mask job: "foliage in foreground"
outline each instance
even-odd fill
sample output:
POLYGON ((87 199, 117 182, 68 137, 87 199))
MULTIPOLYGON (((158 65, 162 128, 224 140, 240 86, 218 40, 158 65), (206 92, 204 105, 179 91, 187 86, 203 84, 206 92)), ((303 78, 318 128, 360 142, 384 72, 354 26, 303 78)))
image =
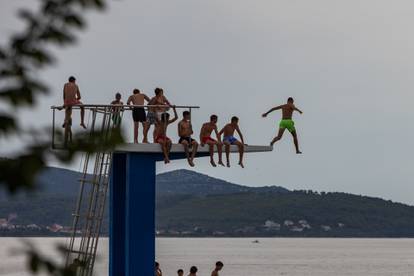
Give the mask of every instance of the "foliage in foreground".
MULTIPOLYGON (((67 46, 73 44, 76 40, 76 31, 85 28, 84 13, 88 10, 103 10, 105 6, 105 0, 39 0, 38 11, 33 11, 23 7, 18 12, 18 16, 26 23, 23 31, 12 36, 8 44, 0 47, 0 106, 4 107, 0 112, 0 141, 4 146, 12 139, 19 139, 24 146, 23 150, 10 154, 8 158, 0 158, 0 186, 6 187, 11 194, 21 190, 35 190, 35 176, 45 168, 48 159, 55 158, 61 161, 68 162, 74 158, 77 152, 93 152, 106 148, 110 148, 123 140, 118 129, 111 135, 112 139, 104 144, 100 143, 99 134, 85 135, 75 135, 73 144, 65 151, 53 152, 49 150, 51 144, 50 137, 44 136, 49 130, 33 128, 28 130, 22 128, 16 115, 20 113, 18 109, 27 108, 33 108, 41 95, 49 93, 48 85, 39 80, 39 72, 56 61, 55 57, 50 53, 50 48, 56 46, 67 46)), ((70 271, 58 267, 37 255, 35 249, 31 247, 29 251, 31 258, 30 267, 32 271, 36 273, 42 270, 48 271, 52 275, 71 275, 70 271)))

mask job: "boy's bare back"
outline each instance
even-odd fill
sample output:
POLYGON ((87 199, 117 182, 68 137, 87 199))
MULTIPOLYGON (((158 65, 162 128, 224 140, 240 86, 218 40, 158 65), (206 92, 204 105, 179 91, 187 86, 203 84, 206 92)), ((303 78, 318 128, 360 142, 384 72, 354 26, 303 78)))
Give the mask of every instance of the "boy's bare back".
POLYGON ((133 105, 144 105, 146 97, 147 99, 148 97, 144 94, 138 93, 140 94, 135 94, 131 95, 128 99, 127 104, 130 104, 132 102, 133 105))

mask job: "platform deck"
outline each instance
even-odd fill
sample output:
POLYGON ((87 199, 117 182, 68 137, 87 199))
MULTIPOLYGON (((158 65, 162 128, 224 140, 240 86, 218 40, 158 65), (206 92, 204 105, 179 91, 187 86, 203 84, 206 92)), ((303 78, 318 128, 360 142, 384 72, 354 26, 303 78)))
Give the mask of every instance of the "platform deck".
MULTIPOLYGON (((161 147, 159 144, 151 143, 145 144, 141 143, 137 144, 131 143, 125 143, 116 147, 115 152, 125 152, 125 153, 129 152, 152 153, 162 153, 161 147)), ((269 152, 273 150, 273 147, 269 146, 257 145, 245 145, 245 153, 269 152)), ((184 153, 184 149, 183 145, 179 144, 173 144, 171 149, 171 153, 184 153)), ((206 145, 202 146, 199 146, 198 151, 200 153, 208 153, 210 148, 206 145)), ((238 146, 232 145, 230 149, 231 152, 238 152, 238 146)), ((215 146, 215 152, 217 149, 215 146)), ((224 151, 224 145, 223 148, 224 151)))

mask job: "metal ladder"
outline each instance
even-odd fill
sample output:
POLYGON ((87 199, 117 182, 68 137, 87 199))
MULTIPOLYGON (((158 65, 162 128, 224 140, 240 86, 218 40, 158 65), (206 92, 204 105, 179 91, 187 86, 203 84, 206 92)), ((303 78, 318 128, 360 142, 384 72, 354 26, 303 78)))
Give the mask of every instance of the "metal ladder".
MULTIPOLYGON (((112 156, 112 152, 108 151, 103 151, 95 153, 86 153, 83 163, 83 170, 79 188, 79 193, 73 217, 72 231, 67 249, 66 262, 67 267, 75 267, 76 275, 81 276, 91 276, 93 272, 101 229, 104 216, 109 184, 109 175, 111 167, 112 156), (93 173, 89 174, 89 166, 94 163, 93 173)), ((114 110, 110 107, 103 108, 95 108, 91 110, 92 114, 92 122, 90 128, 91 134, 98 130, 101 143, 110 138, 111 129, 118 126, 114 125, 112 118, 114 110), (100 130, 96 123, 101 120, 100 130)), ((119 116, 122 116, 123 110, 119 110, 119 116)))

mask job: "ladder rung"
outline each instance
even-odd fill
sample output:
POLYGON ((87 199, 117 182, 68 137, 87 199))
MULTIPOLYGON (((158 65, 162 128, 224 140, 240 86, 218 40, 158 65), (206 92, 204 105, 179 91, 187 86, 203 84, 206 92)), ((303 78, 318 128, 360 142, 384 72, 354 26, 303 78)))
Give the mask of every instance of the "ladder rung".
POLYGON ((91 255, 93 255, 91 253, 83 252, 84 251, 72 250, 67 250, 67 252, 76 254, 91 255))
POLYGON ((95 180, 85 179, 78 179, 79 182, 81 182, 94 184, 97 182, 95 180))

